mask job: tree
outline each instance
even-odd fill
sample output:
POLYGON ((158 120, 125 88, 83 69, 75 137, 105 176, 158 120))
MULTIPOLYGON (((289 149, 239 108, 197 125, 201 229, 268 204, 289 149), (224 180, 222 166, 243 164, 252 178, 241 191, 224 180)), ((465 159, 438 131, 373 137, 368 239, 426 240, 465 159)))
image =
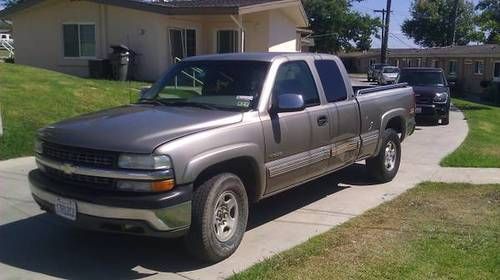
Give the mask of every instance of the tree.
POLYGON ((484 42, 494 44, 500 44, 500 0, 480 0, 475 9, 481 13, 477 16, 476 22, 482 32, 486 34, 484 42))
POLYGON ((380 26, 380 19, 361 14, 351 9, 353 0, 303 0, 304 7, 309 18, 311 26, 314 33, 313 37, 315 41, 315 45, 314 50, 319 52, 334 53, 341 51, 349 51, 354 49, 365 50, 369 49, 372 41, 371 39, 372 35, 378 36, 377 32, 380 26))
POLYGON ((411 9, 411 18, 404 21, 402 27, 402 31, 406 36, 414 39, 415 43, 427 47, 440 47, 454 45, 465 45, 472 41, 480 41, 483 36, 475 30, 475 23, 474 25, 475 16, 474 5, 470 2, 463 0, 414 0, 411 9), (455 5, 458 1, 458 4, 455 15, 455 5), (454 33, 453 28, 456 23, 456 29, 454 33))

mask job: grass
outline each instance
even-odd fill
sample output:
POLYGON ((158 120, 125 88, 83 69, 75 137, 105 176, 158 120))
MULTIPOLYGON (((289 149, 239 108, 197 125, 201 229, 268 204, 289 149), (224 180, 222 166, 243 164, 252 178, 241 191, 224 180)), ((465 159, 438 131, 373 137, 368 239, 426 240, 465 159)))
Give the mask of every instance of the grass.
POLYGON ((500 272, 500 185, 484 185, 424 183, 397 198, 345 223, 290 250, 270 258, 231 278, 236 279, 498 279, 500 272))
POLYGON ((467 119, 469 127, 469 133, 466 139, 458 149, 443 159, 440 165, 454 167, 500 167, 500 107, 495 107, 458 99, 454 99, 453 104, 463 111, 467 119))
POLYGON ((89 112, 120 105, 130 103, 131 97, 143 84, 135 83, 85 79, 45 70, 20 65, 0 63, 0 108, 3 122, 4 134, 0 139, 0 160, 32 155, 34 137, 37 129, 52 123, 74 116, 89 112))

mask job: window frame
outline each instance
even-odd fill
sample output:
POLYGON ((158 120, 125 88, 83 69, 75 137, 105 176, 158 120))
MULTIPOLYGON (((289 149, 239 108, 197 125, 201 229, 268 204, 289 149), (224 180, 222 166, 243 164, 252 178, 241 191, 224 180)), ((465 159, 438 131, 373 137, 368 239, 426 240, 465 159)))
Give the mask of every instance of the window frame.
POLYGON ((448 60, 448 63, 447 72, 449 76, 455 76, 453 77, 457 76, 458 70, 458 61, 456 60, 448 60), (451 72, 450 67, 452 64, 453 63, 455 67, 454 68, 454 72, 451 72))
POLYGON ((61 35, 62 42, 62 46, 63 58, 66 59, 74 60, 74 59, 78 60, 93 59, 97 58, 97 51, 98 53, 97 45, 98 47, 97 38, 97 27, 95 22, 63 22, 61 27, 62 29, 62 37, 61 35), (81 53, 81 43, 80 26, 82 25, 92 25, 94 28, 94 37, 95 51, 94 56, 82 56, 81 53), (78 55, 80 56, 66 56, 65 53, 64 26, 66 25, 77 25, 78 27, 78 55))
POLYGON ((305 108, 317 107, 322 105, 322 99, 312 70, 308 62, 309 61, 297 59, 299 60, 288 60, 281 63, 279 65, 276 70, 274 80, 271 89, 271 96, 270 101, 271 107, 274 99, 275 101, 274 94, 274 89, 276 85, 277 81, 278 74, 281 68, 282 67, 288 64, 295 63, 302 63, 306 66, 308 71, 309 71, 309 75, 313 83, 315 92, 316 92, 318 99, 318 103, 308 104, 307 105, 304 99, 304 102, 305 108))
POLYGON ((223 54, 219 52, 219 32, 228 31, 234 32, 236 33, 235 42, 235 49, 233 53, 237 53, 240 52, 240 32, 238 29, 232 28, 220 28, 215 30, 214 39, 214 53, 217 54, 223 54))
POLYGON ((473 64, 474 66, 474 75, 484 75, 484 60, 475 60, 473 64), (477 68, 475 67, 480 65, 482 65, 481 69, 480 70, 481 71, 476 71, 479 70, 479 68, 478 66, 477 68))
POLYGON ((499 76, 495 76, 495 65, 499 65, 498 67, 500 68, 500 60, 495 60, 497 61, 493 61, 492 70, 492 77, 493 81, 500 81, 500 70, 499 72, 499 76))

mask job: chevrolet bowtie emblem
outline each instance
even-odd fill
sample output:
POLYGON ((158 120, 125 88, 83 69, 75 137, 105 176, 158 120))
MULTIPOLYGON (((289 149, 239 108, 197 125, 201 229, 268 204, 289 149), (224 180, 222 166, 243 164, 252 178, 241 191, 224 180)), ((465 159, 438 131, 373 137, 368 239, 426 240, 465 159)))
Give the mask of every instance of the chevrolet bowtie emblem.
POLYGON ((74 174, 75 168, 73 165, 65 163, 65 164, 62 165, 62 170, 65 174, 70 175, 74 174))

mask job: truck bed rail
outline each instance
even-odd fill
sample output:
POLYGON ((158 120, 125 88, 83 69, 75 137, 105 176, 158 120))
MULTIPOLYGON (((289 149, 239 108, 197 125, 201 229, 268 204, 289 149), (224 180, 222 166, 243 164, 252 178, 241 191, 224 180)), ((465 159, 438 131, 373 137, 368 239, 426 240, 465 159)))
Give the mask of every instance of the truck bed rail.
POLYGON ((356 86, 355 88, 356 92, 355 94, 356 96, 366 94, 377 92, 381 91, 386 90, 394 89, 407 87, 409 85, 406 83, 399 83, 397 84, 388 85, 382 86, 378 86, 361 89, 356 90, 356 86))

